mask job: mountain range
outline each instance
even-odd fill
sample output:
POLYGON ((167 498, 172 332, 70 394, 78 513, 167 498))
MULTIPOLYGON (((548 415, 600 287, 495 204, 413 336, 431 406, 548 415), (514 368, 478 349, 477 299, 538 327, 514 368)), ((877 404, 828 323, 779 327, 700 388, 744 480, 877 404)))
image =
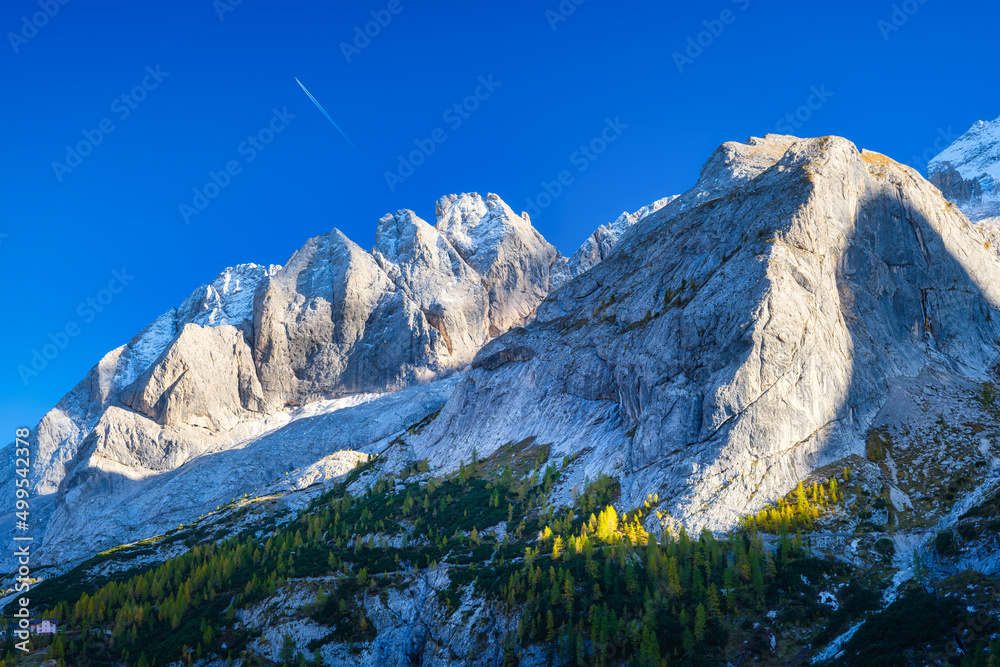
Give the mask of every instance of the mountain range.
MULTIPOLYGON (((722 144, 706 160, 693 187, 599 226, 575 253, 566 258, 495 194, 446 195, 437 201, 433 224, 404 209, 378 219, 374 247, 365 251, 337 229, 308 240, 283 266, 238 265, 227 269, 103 358, 31 431, 31 489, 40 585, 54 605, 81 580, 97 586, 219 541, 223 534, 265 536, 335 492, 366 498, 426 497, 428 512, 434 487, 490 467, 545 488, 524 521, 556 516, 613 483, 607 504, 650 535, 731 536, 756 521, 766 548, 781 550, 789 528, 766 530, 768 513, 812 483, 816 508, 831 478, 848 498, 807 530, 809 557, 842 564, 865 576, 882 603, 853 613, 821 643, 768 616, 733 629, 712 655, 723 656, 737 638, 768 637, 758 657, 865 662, 851 638, 882 608, 888 614, 922 576, 941 582, 969 570, 984 578, 968 585, 998 591, 995 510, 1000 467, 995 390, 1000 359, 1000 125, 1000 119, 978 123, 928 164, 928 180, 911 168, 836 136, 806 139, 777 134, 722 144), (954 552, 938 543, 962 524, 977 528, 958 535, 954 552)), ((518 624, 519 602, 501 610, 470 582, 458 601, 437 600, 469 562, 445 550, 430 564, 414 559, 388 591, 387 582, 351 598, 367 621, 350 642, 302 609, 325 605, 300 591, 326 579, 285 577, 263 600, 232 611, 224 627, 248 629, 243 650, 277 662, 289 636, 295 651, 315 651, 326 664, 494 664, 542 664, 552 658, 518 624)), ((506 521, 455 529, 455 543, 494 544, 493 564, 509 543, 527 560, 540 544, 559 557, 548 536, 514 533, 519 505, 512 500, 506 521)), ((422 535, 421 520, 370 530, 359 513, 350 540, 401 550, 422 535)), ((848 605, 847 587, 809 591, 818 604, 848 605)), ((997 613, 988 595, 965 605, 979 615, 997 613)), ((579 626, 579 660, 590 655, 594 638, 579 626)), ((915 661, 957 650, 945 641, 915 661)), ((199 664, 226 664, 223 646, 199 664)), ((570 518, 563 531, 575 544, 579 523, 570 518)), ((3 531, 14 532, 14 513, 0 517, 3 531)), ((13 498, 12 475, 1 486, 13 498)), ((988 628, 965 639, 990 638, 988 628)), ((686 642, 673 656, 689 656, 686 642)))

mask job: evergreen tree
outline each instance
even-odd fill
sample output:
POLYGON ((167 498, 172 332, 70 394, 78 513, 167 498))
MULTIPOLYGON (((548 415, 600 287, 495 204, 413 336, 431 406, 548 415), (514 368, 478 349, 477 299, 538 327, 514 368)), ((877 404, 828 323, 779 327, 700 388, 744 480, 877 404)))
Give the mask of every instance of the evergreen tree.
POLYGON ((694 625, 694 634, 697 642, 702 642, 704 638, 707 617, 706 610, 703 604, 699 603, 696 607, 694 625))
POLYGON ((682 644, 685 654, 690 656, 693 655, 695 643, 695 639, 689 628, 685 627, 682 639, 682 644))
POLYGON ((563 588, 563 603, 567 613, 567 616, 572 619, 574 603, 574 595, 575 583, 571 575, 567 573, 563 588))
POLYGON ((279 661, 284 665, 289 665, 293 659, 296 647, 292 636, 286 632, 283 637, 282 645, 281 646, 278 657, 279 661))

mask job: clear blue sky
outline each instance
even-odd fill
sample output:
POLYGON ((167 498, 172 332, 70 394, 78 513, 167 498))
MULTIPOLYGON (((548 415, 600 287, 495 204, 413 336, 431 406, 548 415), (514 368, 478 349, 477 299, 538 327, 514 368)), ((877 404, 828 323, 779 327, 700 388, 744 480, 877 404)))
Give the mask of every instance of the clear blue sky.
POLYGON ((1000 2, 985 2, 785 2, 758 0, 640 3, 587 1, 561 17, 559 0, 539 2, 277 2, 213 0, 149 2, 3 0, 0 9, 0 265, 3 275, 0 357, 0 442, 11 441, 15 425, 32 425, 99 360, 226 266, 244 262, 283 263, 307 238, 338 227, 365 248, 372 244, 376 219, 403 206, 432 221, 437 197, 462 191, 496 192, 518 212, 564 169, 574 180, 532 222, 563 253, 570 253, 594 227, 660 197, 688 189, 708 155, 720 143, 775 131, 786 114, 800 113, 799 136, 837 134, 911 164, 950 131, 957 137, 973 122, 1000 114, 996 41, 1000 28, 1000 2), (16 369, 70 323, 78 333, 26 386, 16 369), (240 172, 186 225, 179 208, 232 160, 240 172), (402 182, 389 187, 384 174, 439 129, 433 152, 402 182), (295 114, 261 151, 240 143, 269 125, 274 108, 295 114), (87 306, 122 268, 135 278, 98 313, 87 306), (599 156, 573 153, 600 136, 608 118, 627 125, 599 156), (375 36, 345 57, 342 46, 372 19, 372 10, 388 25, 367 27, 375 36), (103 120, 113 128, 78 164, 65 148, 95 138, 103 120), (297 86, 298 76, 349 138, 350 144, 297 86), (677 67, 691 39, 704 45, 677 67), (478 92, 482 100, 470 99, 464 118, 452 109, 478 92))

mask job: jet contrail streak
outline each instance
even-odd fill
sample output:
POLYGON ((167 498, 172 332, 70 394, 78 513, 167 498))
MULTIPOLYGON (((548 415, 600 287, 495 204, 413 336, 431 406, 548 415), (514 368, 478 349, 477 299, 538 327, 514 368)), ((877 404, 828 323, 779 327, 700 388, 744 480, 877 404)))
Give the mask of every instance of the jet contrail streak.
POLYGON ((306 88, 295 76, 295 80, 309 98, 333 125, 355 151, 359 152, 356 146, 351 141, 339 126, 310 92, 306 88))

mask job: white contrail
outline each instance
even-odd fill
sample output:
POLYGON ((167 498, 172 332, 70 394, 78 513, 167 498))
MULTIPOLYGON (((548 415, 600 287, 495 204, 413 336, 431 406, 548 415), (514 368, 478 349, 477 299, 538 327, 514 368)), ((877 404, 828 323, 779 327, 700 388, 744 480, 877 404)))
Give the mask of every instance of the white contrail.
POLYGON ((340 133, 354 150, 359 152, 356 146, 351 141, 339 126, 310 92, 306 88, 297 77, 294 77, 296 81, 305 93, 340 133))

